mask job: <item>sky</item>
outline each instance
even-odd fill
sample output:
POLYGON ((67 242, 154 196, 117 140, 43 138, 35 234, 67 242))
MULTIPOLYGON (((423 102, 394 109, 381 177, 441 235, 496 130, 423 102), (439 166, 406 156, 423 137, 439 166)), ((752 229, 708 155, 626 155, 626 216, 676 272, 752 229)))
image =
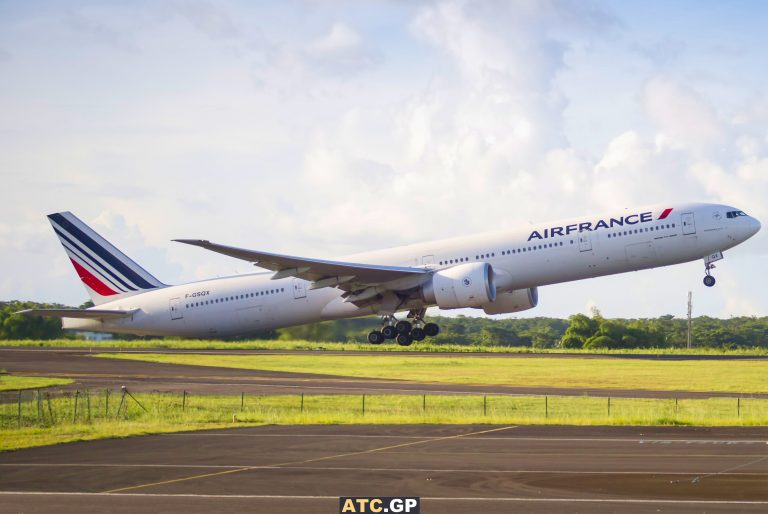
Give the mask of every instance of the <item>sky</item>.
MULTIPOLYGON (((169 241, 176 238, 201 238, 242 247, 312 257, 331 257, 432 239, 506 229, 656 203, 700 201, 731 204, 768 224, 768 30, 768 6, 763 2, 669 1, 333 1, 273 2, 186 0, 114 2, 0 1, 0 298, 79 304, 88 298, 44 216, 50 212, 72 211, 167 284, 253 271, 250 264, 169 241)), ((566 316, 596 307, 607 317, 685 316, 688 290, 693 292, 694 316, 768 315, 768 237, 765 230, 728 253, 715 271, 717 286, 703 287, 703 261, 541 288, 539 307, 517 316, 566 316)))

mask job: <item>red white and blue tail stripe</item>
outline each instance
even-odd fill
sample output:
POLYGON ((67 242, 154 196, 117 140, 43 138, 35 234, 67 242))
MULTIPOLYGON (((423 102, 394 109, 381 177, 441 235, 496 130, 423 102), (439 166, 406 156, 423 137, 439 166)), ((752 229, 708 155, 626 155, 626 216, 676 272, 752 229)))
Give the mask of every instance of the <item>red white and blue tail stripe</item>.
POLYGON ((166 286, 94 231, 70 212, 48 214, 48 218, 61 242, 75 269, 85 286, 95 305, 166 286))

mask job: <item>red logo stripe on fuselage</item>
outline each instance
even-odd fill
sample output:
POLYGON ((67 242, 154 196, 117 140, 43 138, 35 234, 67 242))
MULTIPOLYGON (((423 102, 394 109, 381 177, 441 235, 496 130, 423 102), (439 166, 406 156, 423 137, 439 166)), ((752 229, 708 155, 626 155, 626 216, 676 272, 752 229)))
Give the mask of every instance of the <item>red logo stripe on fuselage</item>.
POLYGON ((661 220, 662 220, 668 217, 671 212, 672 212, 673 208, 668 208, 664 210, 658 219, 661 220))
POLYGON ((71 261, 82 281, 90 288, 98 294, 102 296, 109 296, 117 294, 117 292, 111 289, 78 263, 74 259, 70 258, 71 261))

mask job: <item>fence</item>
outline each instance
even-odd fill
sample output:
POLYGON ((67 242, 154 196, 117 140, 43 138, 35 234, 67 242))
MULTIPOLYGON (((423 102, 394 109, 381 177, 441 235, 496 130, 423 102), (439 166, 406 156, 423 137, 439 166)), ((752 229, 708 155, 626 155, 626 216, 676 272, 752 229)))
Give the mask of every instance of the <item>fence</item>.
POLYGON ((507 422, 601 424, 742 424, 768 425, 768 398, 655 399, 577 396, 481 395, 322 395, 315 394, 275 395, 250 395, 243 392, 237 395, 215 396, 205 394, 155 392, 134 394, 126 388, 75 391, 27 390, 0 392, 0 430, 34 427, 50 427, 68 424, 90 424, 122 422, 179 423, 218 423, 238 421, 279 423, 348 422, 414 423, 423 422, 507 422))

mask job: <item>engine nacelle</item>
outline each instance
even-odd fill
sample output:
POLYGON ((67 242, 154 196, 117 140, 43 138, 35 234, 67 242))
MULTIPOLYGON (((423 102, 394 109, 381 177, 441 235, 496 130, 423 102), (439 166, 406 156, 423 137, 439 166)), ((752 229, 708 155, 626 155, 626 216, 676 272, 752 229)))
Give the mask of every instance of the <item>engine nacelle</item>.
POLYGON ((482 306, 485 313, 490 315, 493 314, 503 314, 516 312, 530 309, 538 305, 538 289, 535 287, 533 288, 517 290, 506 292, 499 294, 494 301, 487 303, 482 306))
POLYGON ((456 266, 435 272, 431 281, 424 285, 422 289, 422 295, 425 301, 435 304, 442 309, 449 309, 475 307, 480 307, 496 300, 496 287, 494 281, 494 275, 492 266, 484 262, 475 262, 456 266))

